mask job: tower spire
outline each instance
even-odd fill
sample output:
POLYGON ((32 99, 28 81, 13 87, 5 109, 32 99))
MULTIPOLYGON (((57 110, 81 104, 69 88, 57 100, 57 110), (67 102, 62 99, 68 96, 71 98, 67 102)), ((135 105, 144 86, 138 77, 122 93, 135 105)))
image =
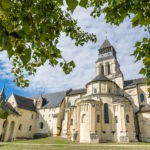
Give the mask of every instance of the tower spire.
POLYGON ((107 29, 105 32, 106 36, 106 41, 107 39, 107 29))
POLYGON ((1 101, 5 102, 6 98, 5 91, 5 85, 4 85, 0 93, 0 101, 1 101))

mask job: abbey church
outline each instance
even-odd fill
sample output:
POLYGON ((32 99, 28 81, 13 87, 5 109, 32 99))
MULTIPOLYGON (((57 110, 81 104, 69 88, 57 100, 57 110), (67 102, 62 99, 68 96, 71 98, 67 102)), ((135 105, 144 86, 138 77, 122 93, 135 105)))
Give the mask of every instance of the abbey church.
MULTIPOLYGON (((96 62, 96 75, 87 83, 83 89, 68 89, 68 91, 64 91, 40 95, 28 98, 29 97, 23 97, 14 93, 10 96, 6 103, 6 108, 11 112, 7 119, 0 119, 0 141, 12 141, 18 139, 24 139, 41 138, 49 136, 59 136, 82 143, 116 142, 136 142, 141 141, 146 142, 150 142, 150 100, 145 78, 134 79, 130 80, 124 80, 123 73, 121 72, 119 63, 116 56, 116 50, 110 42, 106 39, 99 49, 98 52, 98 58, 96 62)), ((0 101, 5 101, 5 89, 3 88, 0 94, 0 101)))

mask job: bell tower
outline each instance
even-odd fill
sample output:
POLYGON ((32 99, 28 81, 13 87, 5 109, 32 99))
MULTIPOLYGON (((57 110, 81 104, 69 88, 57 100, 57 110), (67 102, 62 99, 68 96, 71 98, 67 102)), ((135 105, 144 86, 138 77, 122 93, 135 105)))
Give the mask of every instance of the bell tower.
POLYGON ((108 40, 109 39, 106 39, 99 49, 98 52, 98 60, 96 62, 96 75, 98 75, 102 74, 106 76, 108 78, 117 83, 117 85, 121 88, 123 88, 123 84, 124 80, 123 78, 123 74, 120 69, 120 66, 117 60, 116 54, 116 50, 115 49, 108 40))

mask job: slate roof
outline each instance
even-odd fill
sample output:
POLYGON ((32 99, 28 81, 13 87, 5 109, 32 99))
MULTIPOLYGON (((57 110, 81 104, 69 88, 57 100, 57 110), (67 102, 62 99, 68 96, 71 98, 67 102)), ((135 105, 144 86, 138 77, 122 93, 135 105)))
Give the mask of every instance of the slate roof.
MULTIPOLYGON (((66 95, 66 91, 62 91, 60 92, 50 93, 42 95, 42 97, 45 101, 46 99, 46 103, 43 107, 43 108, 58 107, 61 103, 66 95)), ((33 97, 36 99, 40 96, 35 96, 37 97, 33 97)))
POLYGON ((14 94, 13 94, 15 99, 18 106, 18 108, 27 109, 25 110, 35 111, 36 110, 34 105, 34 101, 32 99, 21 96, 14 94))
POLYGON ((110 42, 109 43, 108 39, 106 39, 101 46, 100 49, 106 48, 112 46, 110 42))
POLYGON ((98 58, 98 61, 97 59, 96 63, 103 60, 107 60, 115 57, 113 56, 106 56, 108 57, 104 57, 98 58))
POLYGON ((85 88, 81 88, 83 89, 76 89, 72 90, 67 94, 68 96, 78 94, 86 93, 87 92, 85 88))
POLYGON ((92 80, 86 84, 86 85, 92 82, 101 81, 109 81, 113 82, 105 76, 101 74, 100 74, 97 76, 92 80))
POLYGON ((124 87, 125 89, 129 88, 136 87, 137 83, 138 84, 146 83, 146 78, 137 78, 139 79, 126 80, 124 82, 124 87))
POLYGON ((140 112, 150 112, 150 106, 145 106, 141 108, 140 112))

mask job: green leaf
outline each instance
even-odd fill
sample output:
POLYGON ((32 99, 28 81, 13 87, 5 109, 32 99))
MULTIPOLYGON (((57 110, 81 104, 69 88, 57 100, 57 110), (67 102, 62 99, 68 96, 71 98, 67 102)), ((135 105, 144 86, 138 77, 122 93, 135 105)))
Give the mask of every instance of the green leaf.
POLYGON ((61 5, 63 5, 63 0, 57 0, 57 2, 61 5))
POLYGON ((146 73, 146 69, 145 68, 141 68, 140 72, 138 73, 143 74, 145 75, 146 73))
POLYGON ((136 42, 135 47, 137 47, 141 45, 141 42, 137 41, 139 42, 136 42))
POLYGON ((68 9, 73 13, 78 4, 78 1, 76 0, 66 0, 67 6, 68 4, 68 9))
POLYGON ((75 64, 74 61, 70 61, 69 63, 71 67, 72 66, 74 68, 75 68, 75 64))
POLYGON ((79 6, 80 5, 82 7, 86 8, 88 3, 88 0, 80 0, 79 6))
POLYGON ((8 10, 12 5, 11 1, 9 0, 2 0, 1 3, 2 7, 4 10, 8 10))

